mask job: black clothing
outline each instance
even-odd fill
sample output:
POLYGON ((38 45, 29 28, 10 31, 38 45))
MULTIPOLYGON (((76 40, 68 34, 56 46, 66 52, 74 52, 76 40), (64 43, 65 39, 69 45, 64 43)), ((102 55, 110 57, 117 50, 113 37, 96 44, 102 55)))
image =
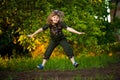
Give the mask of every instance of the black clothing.
POLYGON ((62 31, 62 29, 66 29, 67 27, 68 26, 64 23, 62 22, 58 22, 60 23, 54 25, 50 25, 46 24, 45 27, 44 25, 42 29, 45 30, 49 28, 50 30, 50 34, 51 40, 47 49, 44 55, 44 59, 49 59, 50 56, 55 47, 60 44, 63 48, 66 54, 69 58, 72 58, 73 55, 74 57, 73 52, 73 51, 66 39, 62 31))
POLYGON ((55 39, 53 40, 58 39, 65 37, 64 36, 64 34, 62 32, 63 27, 65 30, 67 27, 68 26, 64 23, 62 22, 58 22, 60 23, 54 25, 50 25, 46 24, 45 27, 44 25, 42 29, 45 30, 49 28, 50 29, 50 33, 51 39, 55 39))
POLYGON ((62 40, 58 42, 54 42, 56 41, 51 40, 47 49, 46 50, 45 54, 44 55, 44 59, 49 59, 49 58, 56 46, 60 44, 63 48, 66 54, 69 58, 71 58, 75 55, 73 55, 73 51, 71 47, 67 41, 66 39, 62 39, 62 40))

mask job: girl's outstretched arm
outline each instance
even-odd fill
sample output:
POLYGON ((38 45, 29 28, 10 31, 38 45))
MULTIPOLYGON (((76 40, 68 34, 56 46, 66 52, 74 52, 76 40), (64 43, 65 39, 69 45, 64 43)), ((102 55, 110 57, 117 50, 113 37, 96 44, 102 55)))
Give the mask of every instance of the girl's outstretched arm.
POLYGON ((84 34, 86 33, 82 32, 77 31, 74 29, 70 27, 67 27, 67 30, 73 33, 80 34, 84 34))
POLYGON ((26 36, 31 37, 32 37, 38 33, 43 31, 43 29, 41 28, 39 29, 32 34, 26 36))

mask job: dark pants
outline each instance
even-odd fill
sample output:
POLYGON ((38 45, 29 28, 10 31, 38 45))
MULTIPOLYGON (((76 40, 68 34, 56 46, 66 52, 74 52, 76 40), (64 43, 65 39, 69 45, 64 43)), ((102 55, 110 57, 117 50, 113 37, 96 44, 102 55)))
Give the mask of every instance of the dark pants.
POLYGON ((44 55, 44 59, 49 59, 49 58, 56 46, 60 44, 63 48, 66 54, 69 58, 72 58, 74 56, 73 51, 66 39, 64 37, 64 39, 57 41, 51 40, 46 51, 44 55))

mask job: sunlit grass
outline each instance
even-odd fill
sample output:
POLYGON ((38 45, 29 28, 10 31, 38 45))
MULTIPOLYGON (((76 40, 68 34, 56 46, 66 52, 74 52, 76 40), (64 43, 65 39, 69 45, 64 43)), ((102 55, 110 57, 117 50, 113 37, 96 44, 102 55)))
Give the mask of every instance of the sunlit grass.
MULTIPOLYGON (((26 56, 22 57, 14 58, 15 57, 8 59, 9 58, 4 58, 4 60, 1 56, 0 59, 0 70, 3 71, 7 70, 8 71, 22 71, 35 70, 37 69, 36 66, 42 63, 42 58, 40 57, 33 58, 29 57, 24 57, 26 56)), ((108 54, 102 54, 98 56, 87 56, 84 54, 79 55, 81 56, 76 56, 75 58, 78 63, 79 63, 79 67, 76 69, 92 68, 98 68, 108 66, 109 64, 114 63, 120 62, 120 60, 118 56, 116 55, 109 56, 108 54)), ((59 57, 50 58, 46 64, 44 68, 44 70, 76 70, 70 61, 67 57, 62 57, 62 58, 58 56, 59 57)))

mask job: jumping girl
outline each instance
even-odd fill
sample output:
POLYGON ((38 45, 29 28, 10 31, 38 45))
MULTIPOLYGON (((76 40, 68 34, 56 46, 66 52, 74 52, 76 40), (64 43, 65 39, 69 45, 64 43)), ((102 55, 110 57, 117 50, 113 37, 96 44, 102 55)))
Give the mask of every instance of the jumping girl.
POLYGON ((75 61, 73 51, 66 39, 62 31, 64 29, 65 29, 73 33, 80 34, 86 34, 83 32, 79 32, 72 28, 67 26, 63 21, 64 12, 63 14, 63 12, 58 10, 54 10, 48 17, 45 25, 41 28, 34 32, 33 34, 29 35, 28 36, 28 37, 32 37, 36 34, 45 30, 49 28, 50 30, 50 35, 51 39, 47 49, 46 48, 46 52, 45 52, 42 64, 38 65, 37 68, 42 69, 44 68, 45 64, 49 58, 56 46, 61 45, 63 48, 66 54, 72 63, 74 67, 78 67, 79 64, 75 61))

